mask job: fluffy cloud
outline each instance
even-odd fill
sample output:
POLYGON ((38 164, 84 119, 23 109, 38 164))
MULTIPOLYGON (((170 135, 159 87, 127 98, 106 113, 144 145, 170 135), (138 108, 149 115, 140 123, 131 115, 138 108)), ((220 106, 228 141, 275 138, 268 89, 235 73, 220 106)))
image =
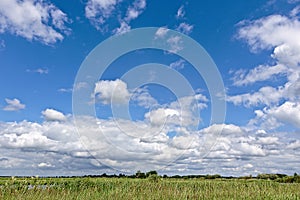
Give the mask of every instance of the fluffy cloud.
POLYGON ((123 81, 119 79, 115 79, 117 80, 102 80, 96 83, 92 97, 101 102, 102 104, 107 105, 112 103, 113 104, 119 105, 124 104, 122 105, 128 104, 130 100, 131 101, 139 106, 146 108, 149 108, 154 105, 158 103, 157 102, 150 94, 147 88, 147 87, 129 89, 126 82, 123 81))
POLYGON ((294 43, 296 49, 300 42, 297 40, 300 27, 300 21, 296 18, 289 18, 285 16, 279 15, 270 15, 272 16, 265 17, 257 20, 251 21, 243 21, 239 23, 241 27, 238 33, 238 38, 246 40, 252 50, 253 51, 257 51, 263 49, 270 49, 274 47, 278 47, 285 44, 289 46, 294 47, 294 43))
POLYGON ((66 120, 66 116, 62 113, 56 110, 52 109, 47 109, 43 111, 42 110, 42 114, 45 120, 48 121, 64 121, 66 120))
POLYGON ((113 32, 116 34, 122 34, 127 32, 130 31, 131 27, 129 25, 131 21, 137 18, 138 18, 138 16, 142 14, 146 7, 146 0, 136 0, 132 3, 134 4, 128 8, 127 11, 126 15, 124 19, 119 20, 120 24, 120 27, 115 29, 113 32))
POLYGON ((126 83, 119 79, 115 80, 102 80, 96 83, 93 96, 94 98, 94 96, 104 104, 116 103, 117 104, 124 104, 128 103, 130 97, 130 93, 127 87, 126 83))
POLYGON ((70 30, 64 25, 69 21, 65 13, 52 4, 47 3, 42 0, 33 0, 35 1, 27 0, 22 1, 10 0, 4 0, 0 2, 0 33, 9 32, 16 35, 23 37, 29 40, 35 40, 40 41, 46 44, 50 44, 59 41, 63 40, 65 34, 67 34, 70 30))
POLYGON ((112 32, 115 34, 122 34, 129 31, 131 29, 130 22, 138 17, 142 14, 146 7, 146 0, 135 0, 128 8, 126 12, 127 13, 123 13, 118 9, 118 5, 122 3, 122 0, 89 0, 85 8, 85 15, 97 29, 103 32, 107 31, 109 25, 105 22, 109 19, 111 19, 115 16, 118 16, 118 18, 114 18, 121 26, 117 28, 114 28, 112 32))
POLYGON ((234 103, 235 105, 239 105, 242 104, 248 107, 261 105, 265 105, 270 106, 278 103, 281 98, 282 100, 283 96, 283 92, 281 88, 278 88, 278 89, 268 86, 267 86, 260 88, 257 92, 251 93, 247 93, 239 95, 232 96, 228 96, 227 99, 227 101, 234 103))
POLYGON ((140 106, 145 108, 149 108, 153 106, 153 105, 157 105, 158 103, 150 94, 146 87, 142 88, 139 88, 131 92, 131 99, 132 101, 137 103, 140 106))
POLYGON ((189 128, 197 126, 201 119, 200 115, 200 111, 207 107, 206 102, 207 104, 207 99, 204 95, 200 94, 195 94, 197 95, 191 96, 181 97, 175 101, 160 107, 151 110, 145 114, 145 119, 155 126, 167 126, 171 129, 175 129, 179 127, 189 128))
POLYGON ((25 107, 25 104, 22 104, 19 99, 13 98, 15 99, 10 99, 6 98, 5 100, 7 104, 3 109, 5 111, 16 111, 20 110, 25 109, 26 105, 25 107))
POLYGON ((155 34, 155 38, 157 39, 158 38, 164 38, 166 35, 168 31, 168 29, 164 27, 160 27, 160 29, 159 27, 155 34))
POLYGON ((300 77, 300 38, 298 37, 300 30, 300 22, 298 18, 293 15, 289 17, 281 15, 273 15, 252 21, 243 21, 239 23, 240 28, 237 35, 238 38, 246 41, 252 51, 257 53, 262 50, 274 50, 270 56, 273 60, 273 65, 266 64, 260 65, 249 71, 241 70, 235 73, 233 80, 235 86, 246 86, 250 84, 254 84, 260 81, 269 81, 268 86, 264 86, 253 92, 228 96, 227 100, 234 103, 235 105, 242 104, 248 107, 262 106, 262 110, 255 110, 256 117, 249 122, 250 126, 257 125, 269 129, 275 129, 285 124, 292 124, 296 127, 299 127, 297 113, 300 87, 299 83, 300 77), (275 79, 284 81, 276 82, 271 82, 275 79))
POLYGON ((186 23, 184 22, 182 23, 180 23, 178 27, 175 29, 178 31, 188 35, 189 34, 192 32, 194 26, 186 23))
POLYGON ((127 32, 131 30, 131 28, 125 21, 121 21, 123 22, 120 22, 120 27, 119 27, 115 29, 114 29, 113 33, 117 35, 120 35, 127 32))
POLYGON ((89 0, 85 8, 85 13, 86 17, 94 22, 99 21, 96 23, 102 24, 105 22, 106 18, 110 17, 111 14, 113 10, 114 10, 117 3, 117 0, 89 0))
POLYGON ((167 118, 171 118, 173 117, 177 118, 174 120, 178 121, 178 118, 180 115, 178 111, 173 109, 167 108, 166 109, 162 108, 158 108, 158 109, 152 111, 145 114, 145 118, 149 120, 150 121, 152 125, 156 126, 160 126, 166 123, 167 122, 167 118))
MULTIPOLYGON (((300 169, 290 160, 299 158, 294 150, 299 148, 299 141, 293 138, 282 138, 278 135, 269 136, 265 131, 251 134, 238 126, 230 124, 216 124, 201 130, 189 131, 178 129, 175 137, 167 134, 169 129, 167 126, 158 131, 149 124, 124 120, 118 122, 123 124, 119 127, 114 120, 104 120, 86 116, 82 116, 78 118, 81 125, 75 124, 70 117, 63 121, 48 121, 37 123, 25 121, 19 122, 0 122, 0 151, 2 156, 0 160, 1 165, 0 174, 5 175, 81 175, 95 173, 117 173, 115 171, 99 164, 99 162, 118 170, 122 170, 129 173, 133 173, 137 170, 158 170, 162 173, 180 174, 185 173, 220 173, 226 175, 256 174, 265 171, 269 171, 268 166, 274 166, 273 170, 278 172, 291 174, 300 169), (215 146, 207 145, 207 138, 211 135, 215 136, 214 140, 215 146), (282 159, 286 165, 279 166, 282 159), (127 126, 125 131, 119 128, 127 126), (208 156, 204 157, 204 152, 208 152, 208 156)), ((170 114, 177 114, 170 110, 170 114)))
POLYGON ((125 21, 129 22, 135 19, 143 12, 146 7, 146 0, 136 0, 132 3, 134 4, 128 8, 127 11, 125 19, 125 21))
POLYGON ((255 124, 262 126, 267 129, 271 129, 279 127, 285 124, 292 125, 297 128, 299 128, 300 126, 300 107, 299 103, 287 101, 283 103, 283 104, 269 108, 264 108, 262 111, 260 110, 255 111, 256 115, 256 117, 250 121, 250 125, 255 124))
POLYGON ((234 85, 239 86, 241 86, 255 83, 259 81, 265 81, 270 79, 276 75, 280 75, 286 74, 287 67, 281 64, 277 64, 279 65, 272 66, 264 65, 260 65, 248 71, 250 72, 246 73, 244 72, 246 71, 239 71, 235 72, 233 80, 234 80, 234 85))

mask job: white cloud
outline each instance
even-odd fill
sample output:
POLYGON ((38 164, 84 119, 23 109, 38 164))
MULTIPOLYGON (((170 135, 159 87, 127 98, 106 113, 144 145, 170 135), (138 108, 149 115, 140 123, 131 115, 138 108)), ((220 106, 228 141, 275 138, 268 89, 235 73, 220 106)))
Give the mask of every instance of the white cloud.
POLYGON ((300 147, 300 140, 297 140, 293 142, 289 144, 288 144, 287 148, 292 149, 299 149, 300 147))
POLYGON ((120 104, 125 104, 129 101, 130 95, 130 93, 127 87, 127 84, 121 80, 119 79, 115 79, 117 80, 102 80, 96 83, 95 86, 93 97, 95 97, 102 102, 100 103, 107 104, 113 103, 120 104))
POLYGON ((283 122, 285 123, 294 125, 296 127, 300 128, 300 105, 299 103, 286 101, 281 105, 277 107, 271 108, 265 111, 267 113, 268 117, 272 117, 276 118, 279 122, 283 122))
POLYGON ((88 87, 88 83, 86 82, 76 82, 78 83, 74 84, 73 89, 75 90, 79 90, 84 89, 88 87))
POLYGON ((57 92, 65 93, 69 93, 73 91, 71 88, 61 88, 57 90, 59 91, 57 92))
POLYGON ((127 10, 124 14, 119 8, 123 0, 89 0, 85 8, 85 15, 97 29, 103 32, 107 31, 111 28, 107 21, 109 19, 117 20, 120 26, 112 30, 112 34, 122 34, 129 31, 131 29, 130 22, 134 20, 140 16, 144 11, 146 7, 146 0, 136 0, 130 5, 129 5, 127 10))
POLYGON ((169 30, 168 29, 164 27, 160 27, 160 29, 159 27, 155 34, 155 38, 164 38, 168 32, 169 30))
POLYGON ((175 119, 177 122, 180 115, 178 111, 173 109, 167 108, 159 108, 155 110, 153 110, 145 114, 145 118, 149 120, 152 125, 156 126, 160 126, 166 123, 168 119, 169 120, 173 117, 177 118, 175 119))
POLYGON ((107 27, 105 24, 107 19, 114 15, 114 11, 116 10, 118 3, 119 3, 123 0, 88 0, 88 1, 85 8, 85 14, 86 18, 90 20, 90 21, 96 29, 102 31, 102 32, 106 31, 107 27))
MULTIPOLYGON (((268 64, 260 65, 249 71, 240 70, 234 74, 233 82, 235 86, 242 86, 250 84, 254 84, 260 81, 269 81, 268 86, 264 86, 253 92, 228 96, 228 101, 232 102, 236 105, 243 104, 248 107, 265 105, 262 116, 257 116, 252 120, 250 120, 249 124, 260 124, 265 127, 268 126, 272 128, 276 128, 282 125, 281 123, 290 123, 286 120, 280 119, 274 115, 271 115, 270 112, 280 109, 284 105, 291 105, 288 103, 296 103, 300 98, 299 92, 300 88, 299 79, 300 81, 300 72, 299 68, 300 64, 300 38, 298 37, 300 30, 300 20, 296 17, 290 17, 279 15, 273 15, 250 21, 243 21, 239 23, 240 28, 237 37, 246 41, 253 52, 257 52, 261 50, 273 50, 273 52, 270 56, 275 64, 271 65, 268 64), (273 82, 272 77, 276 80, 280 80, 280 82, 273 82), (264 115, 268 112, 268 118, 264 115), (257 122, 260 120, 264 121, 261 123, 257 122), (283 84, 281 80, 285 81, 283 84)), ((295 123, 290 116, 287 117, 291 120, 291 123, 295 123)), ((289 114, 293 113, 285 113, 289 114)))
POLYGON ((266 86, 261 88, 256 92, 252 93, 248 93, 237 95, 231 96, 227 96, 227 101, 231 102, 236 105, 244 105, 247 107, 249 107, 261 105, 265 105, 270 106, 278 103, 283 97, 283 92, 282 88, 276 88, 278 89, 268 86, 266 86))
MULTIPOLYGON (((77 127, 78 133, 71 117, 62 122, 48 121, 41 123, 37 123, 25 121, 19 122, 0 122, 0 150, 1 154, 0 161, 1 165, 0 170, 1 175, 81 175, 95 173, 115 173, 115 171, 102 166, 99 162, 117 169, 125 170, 129 173, 133 173, 137 170, 158 170, 162 173, 187 173, 192 174, 196 172, 193 168, 199 173, 220 173, 224 175, 231 175, 256 174, 256 169, 269 170, 267 166, 273 166, 279 171, 285 173, 293 173, 299 169, 297 154, 294 150, 299 148, 299 141, 292 138, 281 138, 275 135, 271 136, 267 133, 261 134, 250 133, 233 124, 214 125, 198 131, 186 131, 182 129, 174 130, 179 133, 171 138, 167 134, 170 128, 166 126, 159 132, 154 132, 150 124, 143 124, 144 127, 140 128, 142 122, 122 121, 122 127, 126 126, 130 132, 122 132, 113 120, 103 120, 85 116, 80 116, 79 120, 82 126, 77 127), (221 130, 223 130, 220 136, 213 139, 217 142, 210 151, 207 157, 202 157, 207 137, 221 130), (97 162, 91 155, 98 158, 97 162), (89 147, 89 153, 84 146, 89 147), (198 167, 202 165, 203 169, 198 167)), ((170 110, 170 115, 176 113, 170 110)))
POLYGON ((293 17, 297 17, 297 16, 300 12, 300 6, 296 6, 290 13, 290 16, 293 17))
POLYGON ((285 74, 287 69, 286 66, 279 64, 278 65, 272 66, 260 65, 249 71, 250 72, 245 73, 245 71, 237 71, 234 75, 233 79, 234 81, 234 85, 239 86, 241 86, 255 83, 259 81, 264 81, 268 80, 276 75, 285 74))
POLYGON ((30 70, 32 69, 28 69, 25 71, 30 72, 42 74, 48 74, 49 73, 49 69, 45 68, 36 68, 38 69, 30 70))
POLYGON ((146 87, 140 88, 134 88, 130 89, 127 87, 127 83, 119 79, 115 79, 117 80, 102 80, 96 83, 92 97, 96 97, 95 101, 96 100, 100 101, 101 103, 105 105, 110 104, 125 104, 129 103, 129 99, 135 103, 140 106, 145 108, 149 108, 157 103, 156 99, 153 98, 146 87))
POLYGON ((176 61, 171 63, 169 66, 173 69, 178 70, 183 69, 185 67, 186 61, 182 59, 180 59, 176 61))
POLYGON ((106 19, 106 18, 110 17, 110 16, 116 5, 119 1, 115 0, 89 0, 85 8, 85 14, 87 18, 94 21, 98 21, 98 23, 103 24, 106 19), (99 17, 98 19, 96 18, 99 17))
POLYGON ((119 35, 123 34, 131 30, 131 27, 128 25, 129 24, 124 21, 123 21, 121 22, 120 23, 120 27, 115 29, 113 32, 115 33, 113 34, 119 35))
POLYGON ((174 126, 176 127, 181 126, 185 127, 196 126, 201 120, 200 111, 207 107, 206 103, 208 100, 203 94, 197 94, 193 96, 188 96, 182 97, 173 102, 158 108, 153 109, 145 114, 145 119, 155 126, 159 126, 163 125, 174 126))
POLYGON ((262 110, 256 110, 255 112, 256 116, 255 118, 250 120, 249 124, 250 126, 255 125, 257 125, 264 128, 265 129, 270 130, 275 129, 282 126, 287 125, 290 127, 291 125, 299 129, 300 125, 300 106, 298 102, 294 102, 286 101, 285 102, 278 106, 266 107, 262 110))
POLYGON ((185 34, 189 35, 192 31, 194 26, 184 22, 182 23, 180 23, 178 27, 175 29, 178 31, 185 34))
POLYGON ((25 104, 22 104, 19 99, 13 98, 15 99, 10 99, 6 98, 5 100, 7 104, 3 109, 5 111, 16 111, 20 110, 25 109, 26 105, 25 107, 25 104))
POLYGON ((169 50, 171 53, 175 53, 175 54, 183 49, 182 42, 183 42, 181 37, 179 36, 172 36, 168 38, 167 41, 167 42, 169 46, 169 50))
POLYGON ((146 7, 146 0, 136 0, 132 3, 134 4, 128 8, 127 11, 126 16, 122 19, 119 20, 120 26, 120 27, 113 30, 113 34, 114 33, 118 35, 125 33, 131 30, 131 26, 129 25, 131 21, 137 18, 142 14, 146 7))
POLYGON ((177 19, 184 18, 185 16, 185 12, 183 4, 178 10, 176 16, 177 19))
POLYGON ((43 111, 42 110, 42 114, 45 120, 48 121, 64 121, 66 120, 66 116, 62 113, 56 110, 52 109, 48 109, 50 108, 47 109, 43 111))
POLYGON ((41 168, 47 168, 56 167, 52 165, 53 164, 47 163, 42 162, 38 164, 38 167, 41 168))
POLYGON ((47 3, 42 0, 26 0, 22 1, 12 0, 2 0, 0 3, 0 33, 10 32, 9 33, 23 37, 29 40, 36 40, 46 44, 51 44, 63 40, 64 34, 68 34, 71 30, 64 25, 69 21, 66 14, 52 4, 47 3))
POLYGON ((157 105, 158 103, 151 95, 147 89, 146 87, 142 88, 139 88, 131 92, 131 100, 135 102, 137 102, 138 105, 145 108, 149 108, 153 106, 153 105, 157 105))
POLYGON ((127 10, 127 11, 125 19, 126 22, 129 22, 135 19, 143 12, 146 7, 146 0, 136 0, 133 2, 133 6, 130 6, 127 10))
POLYGON ((245 39, 250 46, 253 51, 257 51, 263 49, 269 49, 279 46, 283 44, 287 44, 293 47, 295 45, 299 45, 298 35, 300 28, 300 21, 296 18, 289 18, 285 16, 279 15, 272 15, 267 17, 266 17, 253 21, 243 21, 239 23, 241 27, 238 33, 238 38, 245 39))

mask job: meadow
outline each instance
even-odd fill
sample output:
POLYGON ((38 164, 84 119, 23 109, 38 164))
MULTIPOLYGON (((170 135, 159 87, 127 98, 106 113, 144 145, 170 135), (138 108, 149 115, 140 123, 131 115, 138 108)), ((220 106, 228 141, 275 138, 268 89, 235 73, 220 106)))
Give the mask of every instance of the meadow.
POLYGON ((41 199, 45 200, 50 199, 76 199, 80 200, 89 199, 141 199, 216 199, 279 199, 285 200, 292 199, 300 199, 300 183, 282 183, 271 180, 253 179, 229 179, 219 178, 215 179, 193 178, 180 179, 174 178, 162 178, 158 176, 143 179, 133 178, 98 178, 84 177, 62 178, 43 178, 31 177, 33 178, 12 177, 0 178, 0 199, 4 200, 19 199, 41 199))

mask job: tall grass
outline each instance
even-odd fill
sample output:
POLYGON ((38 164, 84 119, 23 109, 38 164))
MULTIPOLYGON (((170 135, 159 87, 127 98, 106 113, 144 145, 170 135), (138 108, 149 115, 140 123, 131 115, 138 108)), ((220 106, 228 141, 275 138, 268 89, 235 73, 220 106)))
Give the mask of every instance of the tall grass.
POLYGON ((191 179, 140 179, 118 178, 28 178, 17 178, 11 179, 3 177, 0 181, 0 199, 52 199, 131 199, 203 199, 285 199, 300 199, 300 183, 290 183, 286 184, 265 180, 237 180, 239 179, 229 180, 217 179, 213 180, 191 179))

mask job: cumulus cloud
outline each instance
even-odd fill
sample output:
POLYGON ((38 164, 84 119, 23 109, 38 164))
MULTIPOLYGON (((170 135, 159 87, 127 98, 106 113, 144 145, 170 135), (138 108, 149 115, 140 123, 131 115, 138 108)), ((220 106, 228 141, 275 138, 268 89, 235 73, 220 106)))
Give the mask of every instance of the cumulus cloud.
POLYGON ((161 106, 154 108, 145 114, 145 119, 155 126, 159 126, 166 125, 171 127, 173 126, 178 127, 182 126, 187 128, 188 127, 193 127, 198 125, 201 120, 200 111, 207 107, 207 98, 201 94, 197 94, 193 96, 188 96, 182 97, 171 103, 161 106))
POLYGON ((299 18, 294 15, 289 16, 277 15, 272 15, 251 21, 243 21, 239 23, 239 29, 237 34, 237 38, 246 41, 252 52, 258 53, 263 50, 272 50, 270 57, 274 64, 262 64, 250 70, 240 70, 235 73, 233 79, 235 86, 245 86, 259 82, 268 81, 268 85, 257 89, 257 91, 242 94, 230 95, 226 99, 236 105, 242 104, 248 107, 254 107, 261 106, 262 108, 255 111, 256 117, 249 121, 249 125, 257 125, 269 129, 275 129, 285 124, 291 124, 298 128, 298 119, 296 114, 298 107, 298 102, 300 98, 299 94, 300 88, 299 82, 300 78, 300 38, 297 36, 300 31, 300 23, 299 18), (276 82, 273 80, 281 80, 276 82))
MULTIPOLYGON (((107 173, 116 173, 117 172, 98 163, 102 163, 115 169, 123 170, 128 173, 133 173, 137 170, 147 171, 155 169, 163 173, 179 174, 184 173, 220 173, 226 175, 256 174, 265 170, 270 170, 265 166, 273 166, 282 173, 291 173, 300 169, 290 159, 298 158, 294 150, 299 148, 299 141, 294 138, 281 138, 280 134, 271 136, 264 131, 264 134, 257 133, 250 133, 238 126, 231 124, 216 124, 201 130, 187 131, 182 128, 175 130, 179 133, 172 137, 167 134, 171 127, 165 126, 159 132, 150 124, 125 120, 119 121, 122 125, 117 125, 115 120, 109 119, 105 120, 87 116, 80 116, 78 122, 82 125, 74 124, 71 117, 63 121, 47 121, 40 123, 24 121, 18 122, 0 122, 0 153, 6 156, 0 157, 0 175, 77 175, 107 173), (213 138, 216 143, 213 147, 207 145, 207 139, 210 135, 217 136, 213 138), (126 132, 119 127, 125 127, 130 132, 126 132), (278 165, 283 159, 285 165, 278 165), (203 157, 206 151, 210 152, 207 156, 203 157)), ((169 115, 177 115, 178 113, 170 109, 169 115)))
POLYGON ((119 79, 115 79, 117 80, 102 80, 96 83, 94 90, 94 93, 92 94, 92 98, 95 98, 96 101, 100 101, 102 104, 107 105, 112 103, 113 104, 122 105, 128 104, 130 100, 131 101, 139 106, 146 108, 149 108, 157 103, 156 99, 153 98, 146 87, 136 88, 128 88, 127 83, 119 79))
POLYGON ((273 129, 284 125, 285 124, 291 125, 299 129, 300 125, 300 106, 298 102, 293 102, 287 101, 282 104, 277 106, 275 106, 268 108, 264 108, 263 110, 259 110, 255 111, 256 115, 256 117, 250 121, 250 124, 256 124, 262 126, 267 129, 273 129))
POLYGON ((106 104, 114 103, 119 104, 124 104, 128 103, 130 97, 130 93, 127 87, 127 84, 121 80, 119 79, 115 79, 117 80, 102 80, 96 83, 94 90, 93 98, 94 97, 96 97, 96 100, 100 100, 101 103, 106 104))
POLYGON ((26 105, 25 107, 25 104, 22 104, 19 99, 13 98, 15 99, 10 99, 6 98, 5 100, 7 104, 3 109, 5 111, 16 111, 20 110, 25 109, 26 105))
POLYGON ((65 34, 68 34, 71 30, 64 25, 69 22, 66 14, 55 6, 55 5, 48 3, 43 0, 33 0, 35 1, 27 0, 22 1, 12 0, 4 0, 0 2, 0 33, 4 33, 6 32, 23 37, 29 40, 36 40, 41 42, 45 44, 52 44, 58 41, 63 40, 65 34))
POLYGON ((48 109, 50 108, 47 109, 43 111, 42 110, 42 114, 45 120, 48 121, 64 121, 66 120, 66 116, 62 113, 56 110, 52 109, 48 109))

